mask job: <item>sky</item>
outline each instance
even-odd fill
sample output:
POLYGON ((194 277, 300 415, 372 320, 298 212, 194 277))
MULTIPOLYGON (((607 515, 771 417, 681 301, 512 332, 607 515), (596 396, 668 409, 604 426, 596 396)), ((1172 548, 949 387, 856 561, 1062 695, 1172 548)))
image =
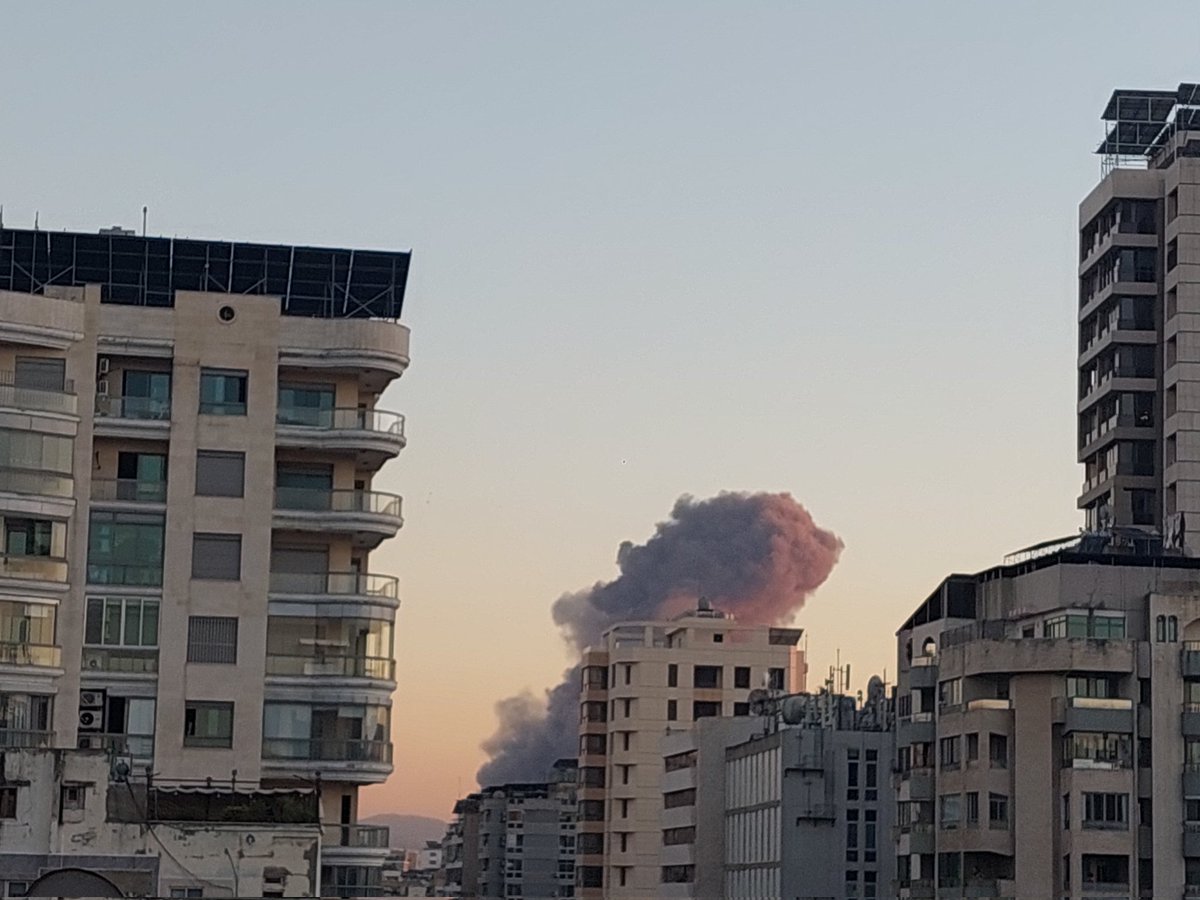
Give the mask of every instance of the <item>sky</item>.
POLYGON ((472 789, 498 698, 554 684, 571 659, 548 614, 556 597, 614 576, 617 544, 646 539, 682 493, 705 498, 721 490, 789 491, 846 544, 839 566, 795 620, 807 632, 813 684, 840 655, 857 686, 895 667, 894 630, 948 572, 982 570, 1017 548, 1078 530, 1073 400, 1076 205, 1099 177, 1100 113, 1113 87, 1168 88, 1197 77, 1193 3, 1066 3, 858 2, 334 2, 21 4, 0 1, 0 199, 8 225, 89 231, 116 223, 136 228, 147 205, 150 234, 414 250, 403 320, 412 328, 412 367, 379 404, 407 414, 409 446, 375 484, 405 494, 406 528, 372 557, 372 569, 401 575, 393 778, 363 794, 364 813, 409 812, 448 818, 455 797, 472 789))

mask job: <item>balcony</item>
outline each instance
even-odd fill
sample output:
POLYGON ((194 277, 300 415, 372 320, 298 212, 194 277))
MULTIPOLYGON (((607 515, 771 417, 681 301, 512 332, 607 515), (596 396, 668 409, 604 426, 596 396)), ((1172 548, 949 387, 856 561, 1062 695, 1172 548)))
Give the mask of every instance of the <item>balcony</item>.
POLYGON ((383 540, 394 536, 403 525, 402 498, 398 495, 368 490, 276 487, 274 527, 309 531, 349 533, 355 536, 361 546, 375 547, 383 540))
POLYGON ((405 420, 402 415, 388 411, 351 408, 322 409, 303 407, 281 407, 277 409, 276 446, 337 451, 348 450, 358 452, 367 468, 376 469, 389 459, 394 458, 406 445, 405 420))
POLYGON ((318 573, 270 572, 269 590, 271 594, 282 595, 349 597, 364 597, 384 601, 396 601, 398 597, 398 578, 388 575, 370 574, 352 571, 332 571, 318 573))
POLYGON ((162 567, 112 563, 89 563, 87 569, 87 583, 93 585, 118 585, 132 587, 160 587, 162 583, 162 567))
POLYGON ((80 749, 102 750, 118 756, 128 757, 137 760, 152 761, 154 754, 154 737, 150 735, 133 735, 113 733, 82 733, 78 734, 78 745, 80 749))
POLYGON ((1065 708, 1063 712, 1064 733, 1079 732, 1106 732, 1131 733, 1133 729, 1133 707, 1132 700, 1125 698, 1099 698, 1074 697, 1065 699, 1065 708))
POLYGON ((53 732, 48 730, 13 729, 0 727, 0 748, 9 749, 19 749, 42 748, 50 746, 53 736, 53 732))
POLYGON ((47 582, 64 585, 68 582, 68 564, 66 560, 47 557, 0 554, 0 578, 4 578, 35 582, 47 582))
POLYGON ((395 661, 390 658, 346 656, 291 655, 267 654, 265 675, 270 676, 345 679, 368 679, 395 682, 395 661))
POLYGON ((95 405, 94 433, 98 436, 109 437, 144 437, 148 435, 162 437, 170 430, 171 404, 169 400, 138 397, 117 397, 97 395, 95 405))
POLYGON ((166 501, 166 482, 153 482, 134 479, 93 479, 91 485, 91 499, 93 503, 144 504, 164 505, 166 501))
POLYGON ((11 468, 5 466, 0 468, 0 492, 35 495, 56 498, 72 498, 74 490, 74 481, 72 475, 45 471, 11 468))
POLYGON ((328 738, 276 738, 264 737, 262 747, 264 769, 272 768, 290 773, 300 769, 308 770, 316 769, 339 781, 376 782, 392 771, 392 744, 386 740, 371 740, 328 738))
POLYGON ((1184 641, 1181 651, 1181 675, 1185 678, 1200 678, 1200 641, 1184 641))
POLYGON ((152 675, 158 672, 159 652, 157 648, 134 647, 104 647, 92 646, 83 648, 82 657, 82 666, 85 671, 99 671, 113 674, 128 675, 152 675))
POLYGON ((0 371, 0 409, 4 409, 25 412, 40 412, 74 416, 77 412, 77 397, 74 392, 74 384, 68 380, 63 382, 63 388, 59 390, 48 387, 17 386, 15 373, 11 371, 0 371))
POLYGON ((388 848, 390 844, 390 827, 384 826, 355 824, 349 825, 332 824, 323 826, 323 851, 335 847, 374 848, 388 848))
POLYGON ((30 666, 56 669, 61 668, 61 648, 55 645, 51 645, 11 642, 0 642, 0 665, 30 666))

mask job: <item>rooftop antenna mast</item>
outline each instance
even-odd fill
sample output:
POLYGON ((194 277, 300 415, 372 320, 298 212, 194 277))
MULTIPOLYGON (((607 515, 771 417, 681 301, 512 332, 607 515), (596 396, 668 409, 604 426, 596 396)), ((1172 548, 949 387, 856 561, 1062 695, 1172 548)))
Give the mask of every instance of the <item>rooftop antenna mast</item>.
POLYGON ((142 237, 145 238, 147 229, 147 221, 148 207, 144 204, 142 212, 142 237))

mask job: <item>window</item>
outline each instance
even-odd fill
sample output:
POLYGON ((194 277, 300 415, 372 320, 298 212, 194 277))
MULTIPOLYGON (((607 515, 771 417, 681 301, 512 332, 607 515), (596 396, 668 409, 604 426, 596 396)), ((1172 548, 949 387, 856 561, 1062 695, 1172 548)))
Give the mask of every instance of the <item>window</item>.
POLYGON ((16 356, 13 383, 14 387, 36 390, 61 392, 66 388, 65 368, 66 360, 61 358, 16 356))
POLYGON ((155 647, 158 643, 159 601, 136 598, 107 598, 89 597, 86 603, 85 644, 99 646, 155 647))
POLYGON ((686 826, 664 829, 662 841, 664 845, 694 844, 696 831, 695 826, 686 826))
POLYGON ((718 702, 697 701, 693 703, 693 719, 698 720, 705 717, 713 717, 721 715, 721 704, 718 702))
POLYGON ((65 531, 65 523, 58 523, 48 520, 13 517, 5 517, 3 521, 4 539, 4 551, 7 556, 44 557, 53 557, 62 558, 66 548, 56 548, 55 534, 56 526, 65 531))
POLYGON ((938 697, 939 707, 951 707, 961 705, 962 701, 962 683, 961 679, 956 678, 940 682, 938 697))
POLYGON ((1068 697, 1097 698, 1110 698, 1116 696, 1116 690, 1111 680, 1105 676, 1090 676, 1068 675, 1066 679, 1066 689, 1068 697))
POLYGON ((1070 806, 1070 794, 1064 794, 1061 799, 1062 801, 1061 805, 1062 825, 1065 830, 1070 830, 1071 825, 1070 806))
POLYGON ((199 450, 197 454, 195 492, 197 496, 244 497, 244 476, 245 454, 240 452, 233 452, 206 450, 199 450))
POLYGON ((699 689, 720 689, 722 686, 722 667, 718 666, 708 666, 696 665, 693 671, 693 687, 699 689))
POLYGON ((185 706, 184 746, 192 747, 227 748, 232 746, 233 712, 235 705, 231 702, 214 702, 188 701, 185 706))
POLYGON ((668 670, 667 685, 670 687, 678 687, 678 665, 673 663, 668 665, 668 670))
POLYGON ((85 809, 86 795, 86 789, 85 785, 77 784, 64 784, 61 790, 60 801, 62 810, 72 810, 77 811, 85 809))
POLYGON ((665 771, 668 772, 676 771, 695 767, 697 762, 697 752, 693 750, 667 756, 664 760, 665 771))
POLYGON ((1082 881, 1085 886, 1102 884, 1123 885, 1129 885, 1129 857, 1124 855, 1090 854, 1084 853, 1082 857, 1082 881))
POLYGON ((750 688, 751 676, 751 671, 749 667, 735 667, 734 672, 734 687, 740 689, 745 689, 750 688))
POLYGON ((979 755, 979 733, 970 733, 966 735, 966 757, 967 761, 974 761, 978 759, 979 755))
POLYGON ((219 663, 236 664, 237 658, 238 619, 234 617, 190 616, 188 620, 188 638, 187 661, 194 663, 219 663))
POLYGON ((786 670, 783 668, 770 668, 768 671, 768 688, 771 690, 785 690, 785 678, 786 670))
POLYGON ((746 702, 735 702, 733 715, 736 717, 745 717, 750 715, 750 705, 746 702))
POLYGON ((17 816, 17 787, 13 786, 4 786, 0 788, 0 819, 15 819, 17 816))
POLYGON ((200 399, 199 410, 200 414, 246 416, 247 385, 248 373, 242 370, 228 370, 202 369, 200 379, 200 399))
POLYGON ((713 633, 712 638, 713 643, 724 643, 724 637, 723 633, 713 633))
POLYGON ((667 721, 676 721, 678 716, 677 711, 677 701, 673 699, 667 701, 667 721))
POLYGON ((581 786, 601 788, 605 787, 605 768, 602 766, 586 766, 578 768, 579 778, 578 782, 581 786))
POLYGON ((11 880, 7 882, 6 893, 7 897, 14 898, 27 897, 30 883, 26 881, 21 881, 11 880))
POLYGON ((203 892, 201 888, 190 888, 176 887, 170 889, 170 898, 196 898, 203 897, 203 892))
POLYGON ((162 582, 164 516, 117 512, 93 511, 90 516, 88 542, 88 582, 95 584, 114 584, 140 586, 160 586, 162 582))
POLYGON ((154 372, 125 369, 123 373, 120 412, 123 418, 156 419, 170 419, 171 377, 170 372, 154 372))
POLYGON ((603 722, 607 721, 607 705, 600 701, 587 701, 581 704, 581 721, 588 722, 603 722))
POLYGON ((1048 618, 1043 625, 1043 638, 1062 638, 1125 639, 1125 619, 1123 615, 1102 615, 1070 614, 1048 618))
MULTIPOLYGON (((1075 732, 1064 737, 1063 761, 1065 766, 1071 766, 1074 760, 1083 760, 1108 763, 1114 766, 1125 768, 1131 764, 1132 748, 1130 735, 1118 733, 1084 732, 1075 732)), ((1196 748, 1200 752, 1200 742, 1196 748)))
POLYGON ((661 879, 662 883, 692 883, 694 880, 694 865, 672 865, 662 867, 662 872, 661 879))
POLYGON ((973 827, 978 825, 979 821, 979 796, 978 792, 970 792, 966 794, 966 823, 968 827, 973 827))
POLYGON ((604 821, 604 800, 581 800, 579 803, 579 818, 583 821, 604 821))
POLYGON ((1008 743, 1006 735, 1001 734, 989 733, 989 760, 991 768, 1007 768, 1008 756, 1008 743))
POLYGON ((940 796, 940 827, 945 830, 950 830, 958 828, 961 820, 961 796, 957 794, 948 794, 940 796))
POLYGON ((696 790, 693 788, 665 793, 663 796, 663 807, 668 809, 689 806, 694 806, 696 802, 696 790))
POLYGON ((960 763, 960 740, 959 736, 941 738, 939 742, 939 762, 942 769, 957 769, 960 763))
POLYGON ((192 579, 239 581, 241 572, 241 536, 230 534, 208 534, 196 533, 193 540, 192 579))
POLYGON ((586 689, 607 689, 608 685, 608 672, 606 667, 602 666, 587 666, 582 670, 583 687, 586 689))
POLYGON ((603 755, 606 751, 606 736, 603 734, 585 734, 580 736, 580 750, 581 754, 588 754, 603 755))
POLYGON ((988 796, 989 810, 989 826, 1007 828, 1009 820, 1008 807, 1008 796, 991 792, 988 796))
POLYGON ((334 422, 335 390, 332 385, 300 384, 287 385, 281 383, 278 388, 277 421, 281 424, 323 427, 331 427, 334 422))
POLYGON ((622 664, 624 685, 631 685, 633 663, 626 663, 622 664))
POLYGON ((1102 793, 1084 792, 1083 797, 1083 817, 1080 827, 1102 829, 1127 829, 1129 824, 1129 796, 1123 793, 1102 793))

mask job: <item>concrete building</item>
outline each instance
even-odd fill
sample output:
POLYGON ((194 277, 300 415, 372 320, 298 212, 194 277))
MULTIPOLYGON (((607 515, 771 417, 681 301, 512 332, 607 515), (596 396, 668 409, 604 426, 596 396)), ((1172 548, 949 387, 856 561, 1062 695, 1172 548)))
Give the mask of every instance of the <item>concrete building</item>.
POLYGON ((579 767, 580 802, 577 883, 582 897, 645 897, 658 895, 663 875, 660 859, 662 840, 661 741, 669 731, 689 729, 705 716, 748 716, 750 689, 760 687, 797 691, 803 689, 805 669, 803 656, 797 645, 803 632, 798 629, 743 625, 702 603, 701 608, 671 621, 620 623, 604 633, 600 646, 586 650, 581 663, 582 682, 579 767))
POLYGON ((1083 898, 1087 897, 1200 897, 1200 713, 1200 559, 1131 553, 1117 543, 1097 550, 1092 535, 1070 545, 1024 555, 976 575, 950 575, 914 613, 898 632, 898 888, 902 897, 989 896, 1083 898))
POLYGON ((375 890, 388 841, 386 829, 357 825, 358 786, 382 781, 390 772, 393 626, 398 580, 371 570, 370 552, 402 526, 400 498, 377 488, 378 470, 404 447, 403 417, 377 407, 380 392, 408 366, 408 331, 399 321, 409 254, 0 229, 0 720, 0 746, 100 748, 165 780, 211 776, 253 785, 290 787, 320 772, 327 837, 321 865, 323 891, 347 897, 375 890))
POLYGON ((674 733, 663 741, 662 883, 658 896, 700 898, 837 898, 885 898, 893 895, 894 857, 891 840, 895 806, 890 777, 894 748, 892 709, 879 679, 873 679, 868 701, 860 706, 854 698, 827 691, 783 697, 755 697, 752 719, 705 719, 689 732, 674 733))
POLYGON ((10 748, 0 753, 0 896, 21 897, 50 873, 82 868, 100 875, 129 896, 311 897, 318 891, 321 831, 318 795, 312 787, 266 792, 230 782, 196 782, 163 786, 132 778, 113 778, 113 760, 105 751, 10 748))
POLYGON ((515 783, 487 787, 456 802, 455 815, 443 840, 441 890, 445 896, 484 898, 517 898, 521 900, 548 900, 574 897, 577 800, 575 760, 569 759, 557 762, 548 782, 540 783, 515 783))
POLYGON ((1187 534, 1188 523, 1200 523, 1200 314, 1200 108, 1200 85, 1184 84, 1171 91, 1115 90, 1102 115, 1109 130, 1100 148, 1104 176, 1079 207, 1079 262, 1078 453, 1086 471, 1078 502, 1091 532, 1111 526, 1136 526, 1162 530, 1169 545, 1200 552, 1200 533, 1187 534))

